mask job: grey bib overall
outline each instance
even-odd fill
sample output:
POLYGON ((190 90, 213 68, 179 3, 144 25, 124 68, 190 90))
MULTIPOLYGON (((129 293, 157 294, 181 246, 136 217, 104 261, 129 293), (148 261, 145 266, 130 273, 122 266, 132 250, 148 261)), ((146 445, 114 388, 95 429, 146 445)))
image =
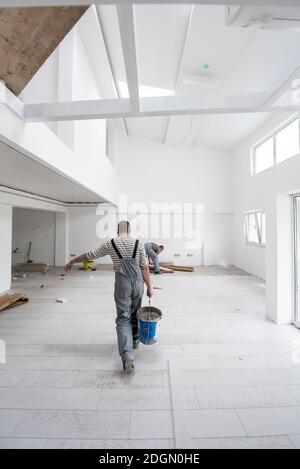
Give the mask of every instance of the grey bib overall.
POLYGON ((132 257, 123 258, 113 239, 111 241, 113 247, 121 262, 121 266, 120 271, 115 273, 115 300, 117 311, 116 327, 118 340, 119 353, 123 362, 127 359, 134 359, 133 346, 133 341, 138 339, 138 329, 137 310, 141 307, 144 290, 144 282, 141 269, 136 259, 137 251, 139 242, 137 239, 132 257))

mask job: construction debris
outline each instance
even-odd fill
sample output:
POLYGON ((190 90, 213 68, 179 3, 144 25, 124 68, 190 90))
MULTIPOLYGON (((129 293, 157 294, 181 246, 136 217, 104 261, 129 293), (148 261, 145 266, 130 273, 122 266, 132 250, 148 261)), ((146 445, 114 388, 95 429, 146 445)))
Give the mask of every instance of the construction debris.
POLYGON ((23 304, 29 301, 30 300, 24 296, 26 295, 17 293, 11 295, 7 294, 0 297, 0 311, 2 311, 18 305, 23 304))
POLYGON ((25 264, 20 264, 17 266, 17 270, 18 272, 35 273, 42 273, 44 274, 48 272, 49 270, 49 265, 44 263, 23 263, 25 264))
MULTIPOLYGON (((160 267, 160 271, 163 273, 174 273, 174 271, 172 267, 171 266, 169 267, 160 267)), ((155 266, 151 265, 149 266, 150 272, 154 272, 154 267, 155 266)))
POLYGON ((186 266, 181 266, 173 265, 169 267, 172 268, 176 273, 176 271, 181 272, 187 272, 191 273, 195 271, 195 269, 194 267, 186 266))
POLYGON ((67 299, 63 298, 60 298, 56 299, 57 304, 58 303, 61 303, 62 304, 67 302, 67 299))

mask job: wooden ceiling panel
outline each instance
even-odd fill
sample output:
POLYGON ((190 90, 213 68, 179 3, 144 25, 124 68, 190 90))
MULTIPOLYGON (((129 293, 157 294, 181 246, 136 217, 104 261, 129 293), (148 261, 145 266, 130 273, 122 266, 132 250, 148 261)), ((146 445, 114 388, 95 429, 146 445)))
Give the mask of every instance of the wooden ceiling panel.
POLYGON ((28 83, 81 17, 87 10, 88 6, 77 6, 75 7, 44 7, 22 8, 0 8, 0 79, 4 81, 6 85, 14 94, 19 95, 28 83))

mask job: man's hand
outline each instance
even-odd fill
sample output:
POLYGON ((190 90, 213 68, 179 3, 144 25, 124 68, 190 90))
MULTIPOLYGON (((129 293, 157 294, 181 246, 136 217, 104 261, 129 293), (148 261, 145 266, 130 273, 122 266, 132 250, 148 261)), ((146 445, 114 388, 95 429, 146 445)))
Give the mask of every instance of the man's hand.
POLYGON ((147 296, 150 298, 152 298, 154 294, 154 290, 152 286, 150 287, 148 287, 147 290, 147 296))
POLYGON ((71 261, 66 265, 65 265, 64 269, 67 273, 68 272, 73 268, 74 264, 74 263, 75 262, 71 261))

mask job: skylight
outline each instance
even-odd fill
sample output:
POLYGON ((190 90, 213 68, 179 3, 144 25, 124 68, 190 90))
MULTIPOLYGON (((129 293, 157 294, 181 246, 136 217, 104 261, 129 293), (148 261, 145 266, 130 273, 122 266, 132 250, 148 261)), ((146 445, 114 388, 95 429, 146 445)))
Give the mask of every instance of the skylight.
MULTIPOLYGON (((140 97, 157 97, 170 96, 174 96, 175 93, 174 90, 167 89, 154 87, 146 85, 139 85, 139 91, 140 97)), ((129 95, 127 83, 123 81, 119 81, 119 88, 121 93, 121 97, 124 98, 129 98, 129 95)))

